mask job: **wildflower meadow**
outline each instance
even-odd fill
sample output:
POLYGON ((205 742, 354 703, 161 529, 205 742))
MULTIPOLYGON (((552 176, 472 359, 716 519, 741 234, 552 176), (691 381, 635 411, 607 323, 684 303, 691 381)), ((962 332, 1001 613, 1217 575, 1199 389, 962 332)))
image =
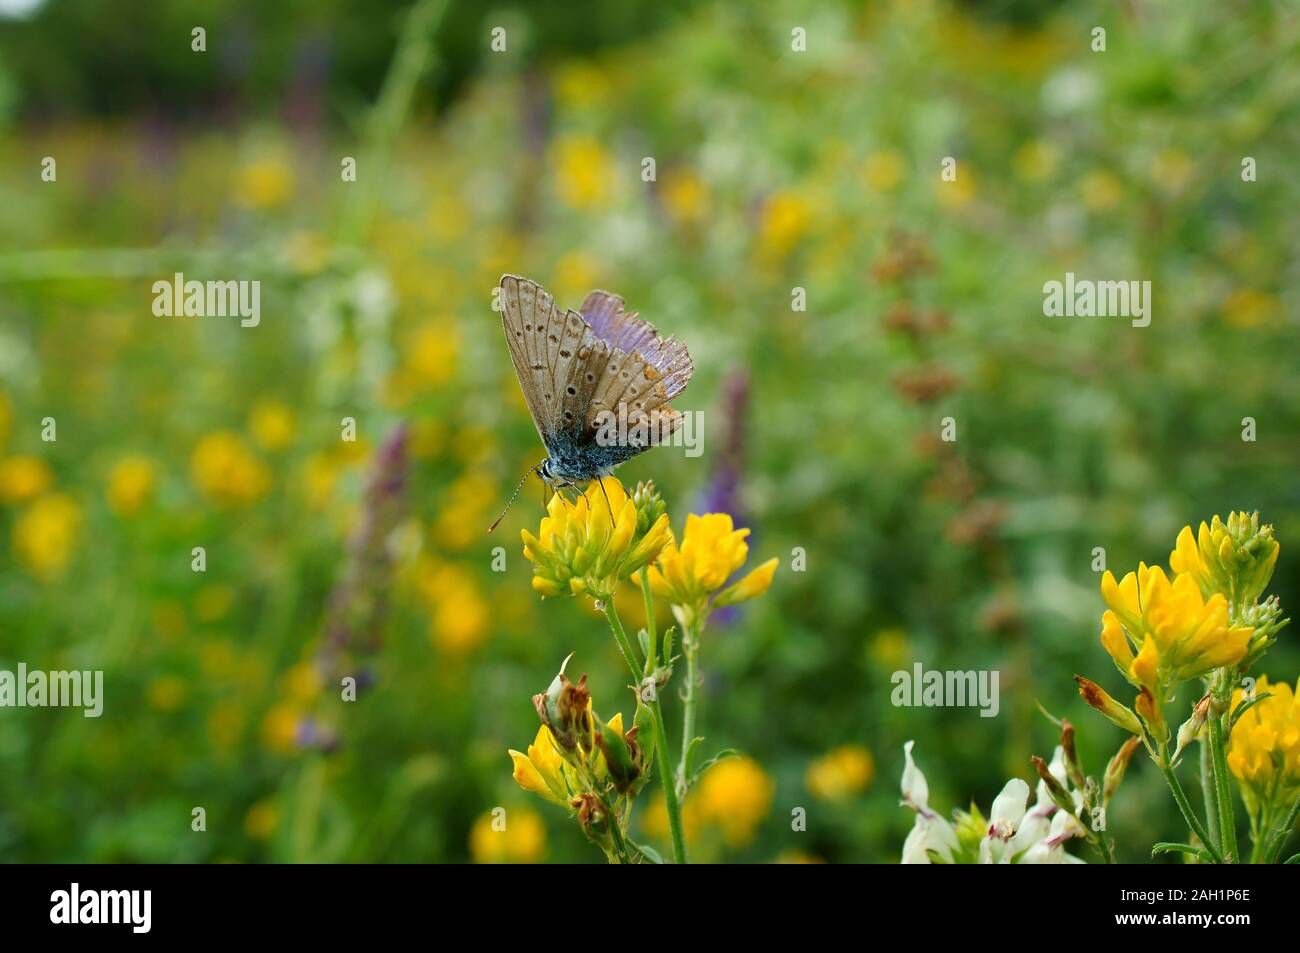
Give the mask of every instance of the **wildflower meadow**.
POLYGON ((444 0, 265 2, 0 0, 0 860, 8 863, 1281 864, 1300 857, 1300 631, 1300 392, 1297 144, 1300 18, 1292 4, 884 0, 482 5, 444 0))

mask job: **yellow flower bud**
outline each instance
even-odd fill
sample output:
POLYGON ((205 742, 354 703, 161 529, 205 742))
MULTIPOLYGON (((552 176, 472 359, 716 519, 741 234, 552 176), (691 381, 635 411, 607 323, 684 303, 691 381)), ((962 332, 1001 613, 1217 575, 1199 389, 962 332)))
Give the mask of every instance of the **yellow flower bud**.
POLYGON ((774 557, 765 562, 718 595, 714 602, 715 606, 727 606, 761 596, 767 591, 771 584, 779 560, 774 557))
POLYGON ((1078 683, 1080 696, 1091 706, 1101 713, 1114 724, 1136 735, 1142 735, 1141 725, 1133 711, 1117 701, 1097 684, 1077 674, 1074 679, 1078 683))

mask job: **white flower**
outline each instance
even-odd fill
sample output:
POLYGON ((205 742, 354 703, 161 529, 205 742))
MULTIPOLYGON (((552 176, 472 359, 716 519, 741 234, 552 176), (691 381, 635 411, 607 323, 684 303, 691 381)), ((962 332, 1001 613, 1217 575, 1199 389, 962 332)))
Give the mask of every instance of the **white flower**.
MULTIPOLYGON (((1053 802, 1044 782, 1039 781, 1033 806, 1029 804, 1031 789, 1025 781, 1015 777, 1007 782, 992 804, 987 831, 978 844, 978 863, 1084 863, 1064 850, 1064 842, 1085 832, 1078 820, 1053 802)), ((928 782, 912 758, 913 740, 904 745, 905 765, 901 781, 903 804, 916 812, 916 821, 903 846, 902 863, 931 863, 931 852, 945 862, 971 862, 971 853, 963 853, 955 828, 928 805, 928 782)), ((1051 774, 1070 790, 1063 750, 1058 747, 1049 768, 1051 774)), ((1082 792, 1071 791, 1078 809, 1083 808, 1082 792)))
POLYGON ((904 844, 901 862, 905 864, 931 864, 929 851, 933 851, 944 860, 951 862, 953 852, 958 846, 958 839, 951 825, 941 816, 928 807, 928 784, 923 773, 914 763, 911 752, 914 742, 910 740, 904 744, 905 762, 901 785, 903 798, 901 803, 915 811, 917 816, 913 827, 904 844))
POLYGON ((989 829, 980 846, 980 863, 996 863, 1009 862, 1012 855, 1007 849, 1008 843, 1014 838, 1026 812, 1030 790, 1028 784, 1019 778, 1009 780, 992 804, 989 829))

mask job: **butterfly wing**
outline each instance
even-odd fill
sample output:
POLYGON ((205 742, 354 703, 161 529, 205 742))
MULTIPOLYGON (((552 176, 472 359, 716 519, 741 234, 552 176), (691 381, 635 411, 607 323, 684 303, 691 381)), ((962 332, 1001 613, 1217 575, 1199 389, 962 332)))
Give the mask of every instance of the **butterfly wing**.
POLYGON ((552 296, 534 282, 507 274, 501 281, 502 322, 511 357, 524 398, 542 441, 549 451, 553 448, 555 435, 562 430, 566 407, 565 388, 577 362, 578 343, 588 328, 580 315, 572 311, 562 311, 556 307, 552 296))
POLYGON ((609 448, 622 461, 657 443, 680 425, 681 417, 668 403, 685 389, 693 373, 693 363, 685 344, 672 338, 662 339, 652 325, 638 318, 635 312, 625 312, 622 298, 603 291, 592 291, 580 309, 595 338, 609 348, 600 366, 589 365, 588 372, 596 375, 596 381, 586 413, 585 431, 593 436, 602 412, 618 413, 620 404, 626 405, 625 415, 631 423, 642 417, 653 420, 661 416, 662 424, 648 428, 647 441, 639 444, 631 433, 627 447, 609 448))

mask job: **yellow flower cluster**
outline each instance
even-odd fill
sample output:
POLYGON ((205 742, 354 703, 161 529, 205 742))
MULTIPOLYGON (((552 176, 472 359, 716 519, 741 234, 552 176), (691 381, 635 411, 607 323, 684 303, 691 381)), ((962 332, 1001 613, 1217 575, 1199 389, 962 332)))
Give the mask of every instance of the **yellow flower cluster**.
MULTIPOLYGON (((1287 683, 1270 684, 1266 676, 1261 676, 1254 687, 1256 697, 1269 695, 1248 708, 1234 725, 1228 746, 1227 763, 1233 774, 1260 798, 1266 798, 1272 790, 1281 798, 1292 797, 1300 787, 1300 691, 1295 690, 1287 683)), ((1243 701, 1243 693, 1240 689, 1234 694, 1232 710, 1243 701)))
POLYGON ((1253 628, 1230 625, 1227 598, 1218 592, 1206 600, 1191 573, 1178 573, 1172 583, 1161 567, 1140 564, 1137 574, 1130 572, 1118 583, 1109 571, 1104 574, 1100 590, 1110 609, 1103 614, 1101 643, 1120 670, 1135 686, 1146 687, 1158 695, 1158 689, 1205 674, 1212 670, 1236 663, 1245 655, 1253 628))
POLYGON ((1179 732, 1177 752, 1199 735, 1207 717, 1218 717, 1224 709, 1233 672, 1244 673, 1272 642, 1282 622, 1276 598, 1256 604, 1272 574, 1280 549, 1270 526, 1260 526, 1258 514, 1232 513, 1226 522, 1215 516, 1210 524, 1201 523, 1196 535, 1188 525, 1181 530, 1169 558, 1173 579, 1159 566, 1141 565, 1118 581, 1109 570, 1102 576, 1101 594, 1108 607, 1102 617, 1100 642, 1122 675, 1139 690, 1134 711, 1119 703, 1094 682, 1076 675, 1082 698, 1113 722, 1138 736, 1148 736, 1162 749, 1170 734, 1161 708, 1180 682, 1205 677, 1214 695, 1213 705, 1207 698, 1179 732))
POLYGON ((0 502, 11 504, 27 502, 44 492, 53 484, 53 474, 48 464, 41 458, 24 455, 17 455, 0 461, 0 502))
POLYGON ((558 140, 554 148, 554 160, 557 190, 561 199, 571 207, 582 210, 600 209, 608 202, 614 181, 612 157, 606 148, 591 137, 567 137, 558 140))
MULTIPOLYGON (((532 697, 542 725, 526 753, 510 750, 514 779, 521 787, 563 808, 576 819, 583 832, 612 859, 628 859, 624 839, 633 800, 647 780, 653 747, 643 747, 638 738, 641 728, 639 724, 624 732, 621 712, 605 723, 595 714, 585 675, 576 683, 569 681, 562 668, 547 690, 532 697)), ((638 716, 646 710, 638 707, 638 716)))
MULTIPOLYGON (((687 680, 694 685, 698 633, 712 608, 731 605, 764 594, 771 584, 778 560, 770 559, 729 586, 728 582, 747 562, 749 529, 736 529, 730 514, 689 515, 679 544, 671 531, 665 505, 652 483, 640 483, 630 496, 616 478, 591 483, 574 501, 556 493, 536 535, 523 530, 524 555, 534 564, 533 588, 544 595, 588 594, 603 607, 629 665, 639 677, 642 673, 614 608, 620 584, 633 576, 647 590, 644 609, 651 613, 655 596, 668 602, 685 631, 681 643, 687 662, 687 680)), ((634 727, 624 733, 620 715, 606 724, 593 714, 584 679, 574 686, 561 671, 547 692, 533 698, 543 725, 527 752, 509 751, 518 785, 574 813, 585 834, 613 861, 633 860, 640 855, 624 838, 631 801, 646 782, 657 746, 665 782, 673 785, 657 694, 639 695, 634 727), (637 738, 642 728, 658 737, 637 738)), ((723 840, 734 847, 747 842, 770 807, 774 785, 758 765, 746 758, 718 762, 694 784, 693 795, 679 809, 676 797, 665 797, 660 830, 670 832, 676 861, 686 862, 682 832, 708 824, 721 830, 723 840)), ((872 773, 871 757, 864 749, 848 748, 835 752, 809 777, 832 798, 864 788, 872 773)), ((656 665, 654 635, 643 641, 646 681, 662 688, 671 672, 656 665)), ((686 724, 690 724, 693 695, 687 696, 686 724)), ((654 829, 654 814, 650 814, 646 828, 654 829)))
MULTIPOLYGON (((550 729, 544 724, 539 727, 535 741, 528 746, 526 754, 513 749, 508 751, 514 765, 513 777, 520 787, 566 809, 572 809, 572 801, 584 791, 584 785, 575 767, 562 757, 550 729)), ((603 751, 597 751, 596 777, 606 778, 610 775, 603 751)), ((620 734, 624 734, 622 716, 619 712, 608 723, 608 727, 620 734)))
POLYGON ((845 745, 835 749, 809 765, 805 777, 805 783, 809 791, 818 798, 834 801, 847 799, 865 789, 874 776, 874 762, 869 751, 860 745, 845 745))
POLYGON ((548 516, 542 519, 537 536, 522 530, 525 556, 534 564, 533 588, 545 596, 589 594, 598 599, 610 598, 618 585, 656 558, 671 539, 667 515, 661 515, 644 533, 638 534, 638 517, 636 504, 616 478, 608 477, 593 482, 572 502, 557 492, 548 505, 548 516))
POLYGON ((491 612, 475 576, 459 564, 424 558, 415 567, 416 585, 430 616, 430 637, 439 648, 452 655, 463 656, 479 646, 488 634, 491 612))
POLYGON ((111 509, 120 516, 127 517, 137 513, 153 495, 156 483, 156 470, 152 461, 144 457, 131 455, 123 457, 113 466, 108 476, 106 495, 111 509))
POLYGON ((771 585, 778 559, 770 559, 727 588, 722 589, 728 579, 744 565, 748 552, 748 529, 735 529, 730 514, 688 515, 680 546, 671 538, 648 571, 651 588, 655 595, 670 602, 682 625, 689 625, 699 620, 709 607, 711 596, 713 608, 731 605, 763 595, 771 585))
POLYGON ((473 862, 481 864, 503 864, 508 863, 527 864, 540 862, 545 855, 546 831, 542 820, 534 811, 520 807, 507 810, 502 808, 484 814, 476 820, 470 831, 469 846, 473 862))
POLYGON ((65 494, 54 492, 40 497, 19 516, 13 527, 13 549, 20 562, 34 575, 43 580, 50 580, 62 574, 70 560, 72 548, 82 521, 82 512, 78 504, 65 494))
POLYGON ((203 493, 222 506, 239 506, 254 502, 268 491, 270 484, 270 474, 265 464, 254 455, 240 435, 227 431, 219 431, 203 437, 194 450, 191 459, 191 474, 193 482, 203 493))
POLYGON ((1209 525, 1202 521, 1195 538, 1189 525, 1180 532, 1169 561, 1174 572, 1191 574, 1207 599, 1215 593, 1222 593, 1235 607, 1251 604, 1260 596, 1272 575, 1281 546, 1273 536, 1271 526, 1260 526, 1258 514, 1231 513, 1226 523, 1215 515, 1209 525))
MULTIPOLYGON (((705 831, 711 829, 719 832, 725 845, 734 849, 747 845, 754 837, 760 824, 769 815, 775 791, 775 781, 753 758, 735 757, 718 762, 704 774, 683 807, 683 823, 688 841, 697 842, 705 831)), ((657 799, 647 812, 644 822, 647 832, 653 836, 662 837, 668 833, 667 820, 663 799, 657 799)))
POLYGON ((782 191, 772 195, 763 208, 758 237, 758 250, 765 260, 783 260, 798 244, 809 230, 814 217, 811 203, 802 195, 794 192, 782 191))
POLYGON ((295 419, 292 411, 282 403, 272 400, 267 400, 258 403, 251 411, 248 424, 254 439, 263 449, 274 452, 287 448, 292 442, 295 431, 295 419))

